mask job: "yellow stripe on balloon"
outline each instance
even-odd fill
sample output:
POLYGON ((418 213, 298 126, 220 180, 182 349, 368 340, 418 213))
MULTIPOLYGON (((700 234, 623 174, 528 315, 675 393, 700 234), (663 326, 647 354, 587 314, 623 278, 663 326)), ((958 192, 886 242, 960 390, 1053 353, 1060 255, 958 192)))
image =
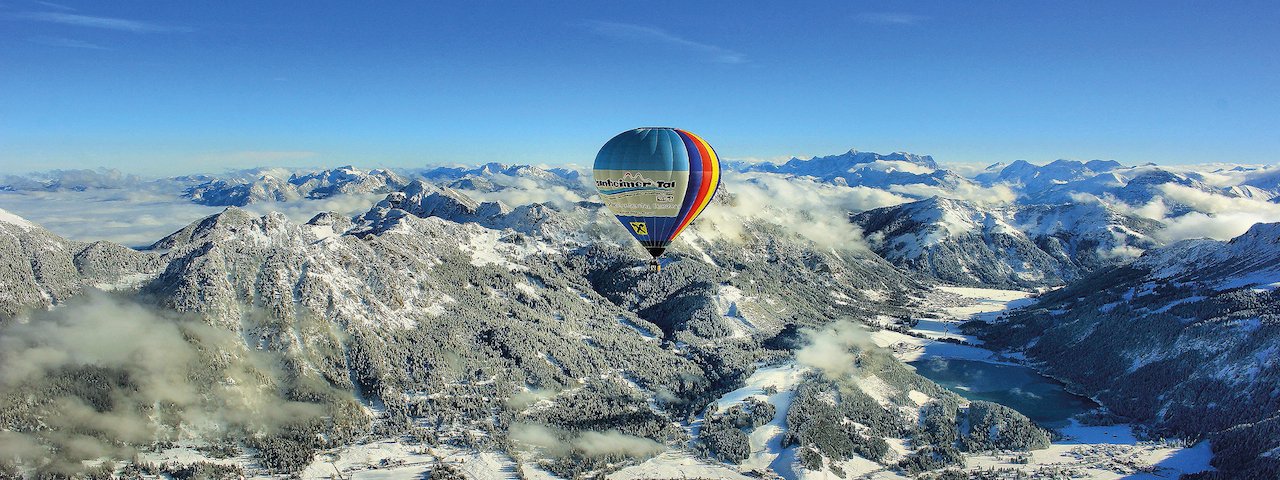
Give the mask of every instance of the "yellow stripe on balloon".
POLYGON ((699 144, 700 150, 704 149, 709 153, 711 178, 709 184, 709 190, 699 203, 686 223, 672 235, 673 238, 684 230, 708 206, 718 186, 720 173, 720 166, 717 155, 708 143, 695 134, 687 131, 683 131, 693 140, 699 144))

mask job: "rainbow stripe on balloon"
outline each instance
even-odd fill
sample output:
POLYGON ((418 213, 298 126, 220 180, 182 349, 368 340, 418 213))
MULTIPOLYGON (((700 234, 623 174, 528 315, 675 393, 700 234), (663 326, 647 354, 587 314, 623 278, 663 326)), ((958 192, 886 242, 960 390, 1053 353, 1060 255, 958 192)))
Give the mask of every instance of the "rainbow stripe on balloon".
POLYGON ((707 142, 697 135, 685 130, 670 128, 640 128, 621 133, 605 144, 596 157, 593 173, 597 188, 603 201, 633 236, 655 257, 661 255, 668 244, 689 226, 709 205, 720 183, 720 167, 717 154, 707 142))

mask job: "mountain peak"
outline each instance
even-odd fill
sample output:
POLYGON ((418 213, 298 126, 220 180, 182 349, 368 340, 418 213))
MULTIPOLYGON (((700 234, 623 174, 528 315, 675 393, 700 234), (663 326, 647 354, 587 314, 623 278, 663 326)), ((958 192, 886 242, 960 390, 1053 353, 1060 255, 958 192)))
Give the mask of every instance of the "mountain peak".
POLYGON ((1230 240, 1229 243, 1236 245, 1243 245, 1247 244, 1262 247, 1269 245, 1274 249, 1280 251, 1280 222, 1272 223, 1265 223, 1259 222, 1250 227, 1245 233, 1230 240))

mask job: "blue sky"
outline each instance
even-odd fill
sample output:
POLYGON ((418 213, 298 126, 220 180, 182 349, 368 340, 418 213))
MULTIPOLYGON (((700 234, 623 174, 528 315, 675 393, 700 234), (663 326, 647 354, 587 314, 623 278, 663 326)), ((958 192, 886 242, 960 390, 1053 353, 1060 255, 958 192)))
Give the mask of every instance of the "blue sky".
POLYGON ((700 133, 727 158, 770 158, 838 153, 849 149, 929 153, 941 161, 975 163, 1106 158, 1128 163, 1277 162, 1280 150, 1280 2, 813 2, 457 2, 48 2, 0 0, 0 169, 6 172, 106 166, 130 172, 168 174, 267 165, 417 166, 438 163, 590 163, 600 145, 617 132, 637 126, 676 126, 700 133))

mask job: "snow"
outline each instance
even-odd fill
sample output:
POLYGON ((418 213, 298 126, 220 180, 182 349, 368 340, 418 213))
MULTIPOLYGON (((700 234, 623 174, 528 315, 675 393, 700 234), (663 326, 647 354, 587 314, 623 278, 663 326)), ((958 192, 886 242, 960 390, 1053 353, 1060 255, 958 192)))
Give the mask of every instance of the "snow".
POLYGON ((470 252, 472 257, 471 264, 477 266, 481 266, 493 264, 505 266, 511 270, 515 270, 519 267, 510 262, 497 251, 498 236, 498 232, 494 231, 489 231, 472 237, 468 243, 459 245, 465 250, 470 252))
POLYGON ((739 306, 739 302, 752 300, 752 297, 746 297, 740 289, 731 285, 723 284, 719 287, 715 300, 717 311, 725 318, 734 322, 728 326, 734 331, 730 338, 742 338, 748 336, 757 329, 752 322, 743 316, 739 306))
POLYGON ((94 287, 100 290, 107 291, 132 290, 139 288, 148 281, 158 276, 159 274, 137 273, 123 275, 112 282, 106 282, 95 284, 94 287))
POLYGON ((948 307, 943 309, 947 314, 964 319, 966 321, 970 319, 965 317, 990 318, 996 313, 1028 305, 1035 302, 1031 293, 1022 291, 952 286, 942 286, 937 288, 944 292, 950 293, 970 302, 966 305, 948 307))
POLYGON ((859 376, 855 374, 854 382, 859 388, 878 403, 884 406, 891 405, 890 397, 896 394, 896 390, 891 387, 881 379, 874 375, 859 376))
POLYGON ((981 340, 975 337, 958 333, 960 322, 949 320, 917 319, 917 325, 910 330, 911 332, 923 335, 935 340, 947 338, 965 341, 972 344, 982 344, 981 340))
POLYGON ((1263 293, 1280 287, 1280 266, 1274 266, 1270 268, 1262 268, 1261 270, 1252 272, 1249 274, 1227 279, 1220 283, 1217 287, 1219 291, 1243 287, 1252 287, 1255 292, 1263 293))
POLYGON ((1011 363, 1003 360, 992 351, 977 347, 937 341, 911 336, 888 330, 875 331, 870 335, 873 342, 878 346, 890 350, 897 359, 904 362, 910 362, 922 359, 934 357, 983 361, 994 363, 1011 363))
POLYGON ((180 464, 189 464, 199 462, 207 462, 226 465, 239 464, 243 465, 253 462, 252 458, 243 455, 238 457, 220 459, 207 456, 196 448, 208 445, 204 442, 192 441, 183 441, 177 443, 176 447, 156 452, 139 452, 139 461, 158 464, 173 462, 180 464))
POLYGON ((37 228, 35 224, 19 216, 0 208, 0 222, 14 225, 25 231, 29 230, 32 228, 37 228))
MULTIPOLYGON (((1075 469, 1080 478, 1114 479, 1121 478, 1147 479, 1174 478, 1183 473, 1193 473, 1209 469, 1212 455, 1207 442, 1201 442, 1190 449, 1171 443, 1139 441, 1129 425, 1101 426, 1083 426, 1074 421, 1061 431, 1066 438, 1054 443, 1048 449, 1033 451, 1028 465, 1013 463, 1011 453, 966 456, 966 471, 993 467, 1015 469, 1030 473, 1043 466, 1052 466, 1075 469)), ((896 357, 905 362, 931 357, 975 360, 997 363, 1021 360, 1019 355, 999 355, 989 350, 920 338, 880 329, 870 335, 877 345, 891 349, 896 357)), ((974 317, 990 317, 1008 308, 1034 301, 1027 292, 964 287, 939 287, 946 292, 959 296, 963 301, 958 304, 930 298, 933 309, 950 318, 941 322, 959 323, 974 317)), ((862 380, 860 386, 878 400, 885 392, 875 387, 875 382, 862 380)), ((928 400, 926 395, 912 390, 908 395, 916 404, 928 400)), ((897 451, 899 445, 888 439, 897 451)))
MULTIPOLYGON (((319 453, 313 462, 301 474, 302 478, 327 479, 338 473, 353 479, 419 479, 437 463, 449 464, 460 470, 469 478, 513 478, 517 468, 522 468, 513 459, 501 453, 461 449, 447 446, 432 447, 416 444, 403 443, 398 440, 390 439, 371 443, 344 447, 319 453)), ((526 474, 531 469, 525 466, 526 474)))
POLYGON ((1280 289, 1280 282, 1271 283, 1262 285, 1258 285, 1252 290, 1256 293, 1264 293, 1273 290, 1280 289))
POLYGON ((445 305, 455 303, 457 300, 445 293, 436 303, 434 303, 424 309, 426 313, 435 317, 439 317, 445 313, 445 305))
POLYGON ((1130 425, 1084 426, 1073 421, 1071 425, 1060 430, 1066 438, 1052 444, 1047 449, 1032 451, 1029 465, 1010 463, 1011 454, 975 455, 967 457, 967 470, 991 468, 1012 468, 1028 472, 1044 466, 1053 466, 1076 469, 1082 478, 1099 479, 1159 479, 1176 478, 1183 473, 1193 473, 1213 469, 1208 463, 1212 456, 1208 442, 1203 441, 1190 448, 1179 446, 1176 442, 1170 443, 1138 440, 1130 425))
MULTIPOLYGON (((809 371, 807 367, 801 367, 794 363, 787 363, 779 366, 757 369, 745 382, 744 386, 726 394, 715 402, 717 409, 723 411, 752 397, 763 398, 775 407, 775 417, 768 423, 749 431, 751 454, 741 465, 744 471, 757 470, 766 471, 771 470, 791 479, 797 478, 791 473, 795 455, 787 453, 794 449, 783 449, 781 445, 782 437, 785 430, 785 418, 795 394, 794 390, 809 371), (770 386, 776 388, 777 393, 770 395, 764 394, 764 389, 770 386)), ((666 478, 678 478, 674 474, 666 478)), ((694 477, 697 475, 682 475, 694 477)))
POLYGON ((704 460, 697 458, 686 452, 678 451, 667 451, 639 464, 621 469, 604 477, 611 480, 631 480, 665 478, 705 478, 728 479, 751 479, 726 464, 719 463, 710 463, 704 460))
POLYGON ((910 390, 908 393, 908 397, 919 406, 922 406, 932 400, 930 396, 922 392, 915 390, 910 390))
POLYGON ((959 325, 974 318, 989 319, 1008 309, 1032 303, 1031 293, 1021 291, 951 286, 940 286, 939 290, 945 294, 929 298, 928 313, 942 318, 920 319, 911 332, 927 337, 923 338, 883 329, 869 334, 876 345, 890 350, 899 361, 910 362, 931 357, 937 357, 983 361, 1008 364, 1010 358, 979 347, 939 341, 943 338, 951 338, 977 345, 982 341, 970 336, 959 334, 959 325))
POLYGON ((312 233, 316 236, 319 242, 323 242, 327 240, 342 237, 341 233, 334 231, 333 226, 323 225, 307 225, 312 233))
POLYGON ((657 340, 657 336, 649 331, 641 327, 630 320, 623 316, 618 316, 617 318, 620 323, 625 326, 628 327, 638 333, 647 340, 657 340))
POLYGON ((538 288, 528 283, 524 282, 519 282, 514 285, 516 289, 520 290, 532 296, 539 297, 538 288))

